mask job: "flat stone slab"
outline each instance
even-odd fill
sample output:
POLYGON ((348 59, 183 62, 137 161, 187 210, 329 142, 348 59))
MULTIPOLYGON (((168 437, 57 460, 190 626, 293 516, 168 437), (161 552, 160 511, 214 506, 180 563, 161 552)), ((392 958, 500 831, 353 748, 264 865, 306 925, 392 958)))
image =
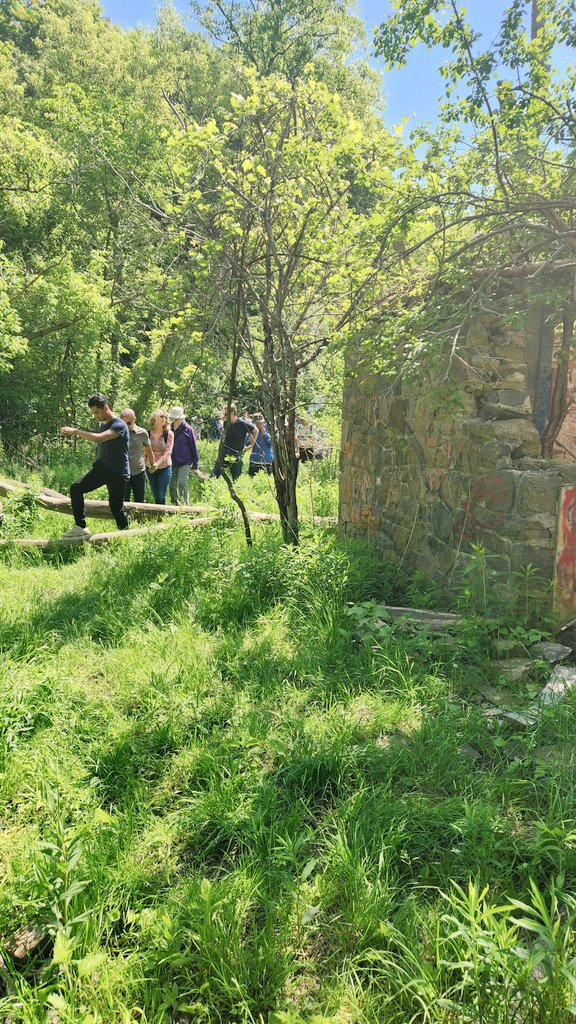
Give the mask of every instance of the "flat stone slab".
POLYGON ((501 707, 510 707, 515 698, 509 688, 505 684, 500 686, 485 686, 484 684, 478 692, 478 698, 480 702, 486 704, 490 707, 498 708, 501 707))
POLYGON ((501 718, 515 728, 520 730, 534 726, 537 720, 537 714, 528 711, 524 713, 509 711, 504 711, 501 716, 501 718))
POLYGON ((43 946, 49 939, 49 934, 45 929, 35 926, 20 928, 8 941, 5 946, 6 952, 10 954, 15 961, 23 961, 39 947, 43 946))
POLYGON ((419 628, 427 628, 433 631, 441 631, 457 625, 462 621, 462 617, 456 614, 431 610, 425 610, 406 607, 389 606, 381 605, 374 609, 375 613, 383 620, 394 621, 405 619, 412 626, 419 628))
POLYGON ((548 682, 541 692, 539 696, 537 704, 541 706, 549 706, 557 703, 561 701, 566 697, 568 693, 576 687, 576 668, 557 665, 554 670, 548 682))
POLYGON ((559 744, 542 747, 538 750, 535 755, 536 760, 547 764, 551 764, 559 767, 563 767, 574 763, 575 755, 574 747, 570 744, 559 744))
POLYGON ((495 717, 517 729, 526 729, 535 725, 542 708, 554 705, 562 701, 571 691, 576 689, 576 668, 557 665, 554 670, 548 682, 541 692, 537 700, 533 702, 524 711, 513 711, 497 707, 489 708, 482 712, 483 717, 491 719, 495 717))
POLYGON ((507 682, 512 683, 518 682, 522 680, 532 672, 534 668, 533 660, 524 658, 511 658, 502 660, 497 663, 498 672, 499 676, 503 677, 507 682))
POLYGON ((529 710, 525 712, 517 712, 500 708, 491 708, 482 712, 483 717, 490 718, 496 718, 506 722, 514 728, 521 730, 535 725, 537 720, 537 714, 529 710))
POLYGON ((458 753, 461 757, 465 759, 473 762, 478 760, 482 758, 482 753, 470 744, 462 744, 458 749, 458 753))
POLYGON ((497 659, 504 659, 522 657, 526 657, 527 649, 525 645, 516 639, 510 638, 500 638, 495 641, 495 650, 497 659))
POLYGON ((544 641, 536 644, 530 648, 530 653, 533 658, 540 658, 548 662, 553 665, 557 663, 565 660, 573 653, 571 648, 563 644, 544 641))

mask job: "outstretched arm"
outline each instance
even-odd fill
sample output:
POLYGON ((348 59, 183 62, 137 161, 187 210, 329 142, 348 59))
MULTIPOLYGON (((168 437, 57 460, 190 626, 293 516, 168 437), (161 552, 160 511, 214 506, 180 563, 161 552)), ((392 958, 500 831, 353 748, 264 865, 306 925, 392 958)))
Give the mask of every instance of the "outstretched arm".
POLYGON ((106 430, 101 433, 91 431, 87 431, 71 426, 64 426, 59 429, 61 434, 69 436, 77 436, 85 440, 98 444, 117 438, 119 436, 118 432, 111 429, 106 430))

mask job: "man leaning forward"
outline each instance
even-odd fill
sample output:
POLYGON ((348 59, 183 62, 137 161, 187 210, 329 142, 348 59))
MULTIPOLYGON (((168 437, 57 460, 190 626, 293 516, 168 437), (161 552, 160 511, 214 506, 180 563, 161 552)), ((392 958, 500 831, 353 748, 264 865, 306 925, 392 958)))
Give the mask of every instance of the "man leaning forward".
POLYGON ((107 486, 109 506, 120 531, 128 528, 128 519, 124 504, 127 483, 130 477, 129 454, 129 432, 126 423, 113 412, 106 396, 98 392, 89 397, 87 402, 88 408, 93 416, 100 424, 98 432, 83 430, 73 426, 64 426, 59 429, 61 433, 68 436, 76 436, 99 445, 97 457, 88 473, 72 483, 70 493, 75 526, 64 534, 64 538, 90 538, 90 533, 86 525, 84 499, 84 495, 102 486, 107 486))

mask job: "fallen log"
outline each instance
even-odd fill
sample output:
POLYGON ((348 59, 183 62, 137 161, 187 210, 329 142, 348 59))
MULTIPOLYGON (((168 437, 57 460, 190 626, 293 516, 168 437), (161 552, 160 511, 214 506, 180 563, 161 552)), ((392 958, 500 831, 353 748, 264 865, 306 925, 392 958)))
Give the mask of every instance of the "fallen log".
MULTIPOLYGON (((24 538, 4 539, 0 540, 0 547, 6 547, 13 546, 27 548, 34 548, 42 550, 60 550, 71 546, 76 547, 83 544, 96 545, 108 543, 117 540, 125 540, 138 536, 147 535, 152 532, 167 530, 171 528, 172 523, 161 523, 120 531, 111 531, 97 534, 93 534, 89 537, 57 538, 48 539, 32 538, 24 538)), ((208 525, 213 521, 213 517, 203 517, 184 521, 182 525, 187 528, 208 525)))
POLYGON ((49 488, 41 487, 40 490, 40 494, 48 497, 55 498, 62 500, 67 500, 67 496, 55 490, 49 488))
POLYGON ((30 486, 22 482, 6 479, 0 479, 0 495, 4 496, 8 496, 14 493, 18 493, 21 489, 30 490, 30 486))
MULTIPOLYGON (((124 507, 136 520, 177 515, 196 515, 203 512, 216 513, 218 509, 207 505, 161 505, 150 503, 125 502, 124 507)), ((52 489, 42 487, 34 499, 39 506, 47 510, 68 515, 73 515, 70 497, 52 489)), ((85 499, 85 513, 88 518, 113 518, 107 501, 98 499, 85 499)), ((18 481, 0 478, 0 495, 8 496, 23 490, 32 491, 31 485, 18 481)), ((280 522, 280 514, 248 511, 249 518, 257 522, 280 522)), ((337 524, 337 518, 314 516, 313 523, 318 526, 332 526, 337 524)))
MULTIPOLYGON (((0 482, 0 495, 7 496, 11 494, 17 493, 21 490, 29 491, 33 490, 32 485, 20 481, 8 479, 2 479, 0 482)), ((51 488, 41 487, 39 493, 44 496, 65 501, 69 500, 66 495, 51 488)))
POLYGON ((404 607, 382 605, 374 609, 383 620, 406 621, 408 625, 418 628, 427 628, 433 631, 441 631, 459 625, 462 621, 462 616, 452 613, 404 607))
MULTIPOLYGON (((189 505, 185 506, 171 505, 162 505, 150 503, 125 502, 124 507, 135 519, 146 518, 159 518, 165 515, 193 515, 203 512, 217 511, 208 505, 189 505)), ((56 498, 43 493, 36 498, 37 503, 47 510, 65 514, 72 515, 71 498, 64 496, 56 498)), ((85 499, 85 515, 89 518, 113 518, 107 501, 98 499, 85 499)))
MULTIPOLYGON (((152 503, 146 503, 126 502, 124 507, 137 518, 158 518, 165 515, 181 514, 186 515, 195 515, 202 512, 211 512, 216 511, 211 506, 203 505, 160 505, 152 503)), ((34 496, 35 502, 41 507, 54 512, 72 515, 72 509, 70 497, 52 489, 42 487, 38 495, 34 496)), ((96 499, 85 499, 85 514, 91 518, 113 518, 107 501, 96 499)), ((19 481, 3 479, 0 482, 0 495, 8 496, 17 493, 23 489, 27 491, 32 490, 31 485, 19 481)))
MULTIPOLYGON (((448 634, 462 622, 462 616, 452 613, 396 606, 381 605, 370 606, 368 621, 369 626, 381 628, 389 626, 393 623, 401 623, 408 629, 412 631, 424 629, 434 633, 444 634, 448 639, 448 634)), ((361 619, 357 626, 356 632, 359 639, 362 639, 365 633, 364 623, 361 619)), ((353 618, 357 618, 357 609, 355 605, 348 610, 353 618)))

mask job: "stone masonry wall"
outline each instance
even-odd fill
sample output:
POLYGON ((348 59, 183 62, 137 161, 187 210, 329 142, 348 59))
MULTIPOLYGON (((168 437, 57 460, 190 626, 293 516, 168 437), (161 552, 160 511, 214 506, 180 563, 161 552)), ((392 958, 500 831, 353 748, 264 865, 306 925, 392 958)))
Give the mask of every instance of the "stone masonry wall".
POLYGON ((466 562, 474 543, 482 544, 502 583, 510 582, 513 573, 531 563, 549 580, 554 572, 558 510, 561 487, 576 484, 576 465, 542 460, 539 434, 533 422, 530 389, 530 332, 504 333, 498 319, 476 321, 461 352, 419 385, 393 385, 371 375, 349 375, 345 386, 340 489, 340 526, 343 533, 372 538, 377 549, 435 576, 449 577, 455 567, 466 562))

